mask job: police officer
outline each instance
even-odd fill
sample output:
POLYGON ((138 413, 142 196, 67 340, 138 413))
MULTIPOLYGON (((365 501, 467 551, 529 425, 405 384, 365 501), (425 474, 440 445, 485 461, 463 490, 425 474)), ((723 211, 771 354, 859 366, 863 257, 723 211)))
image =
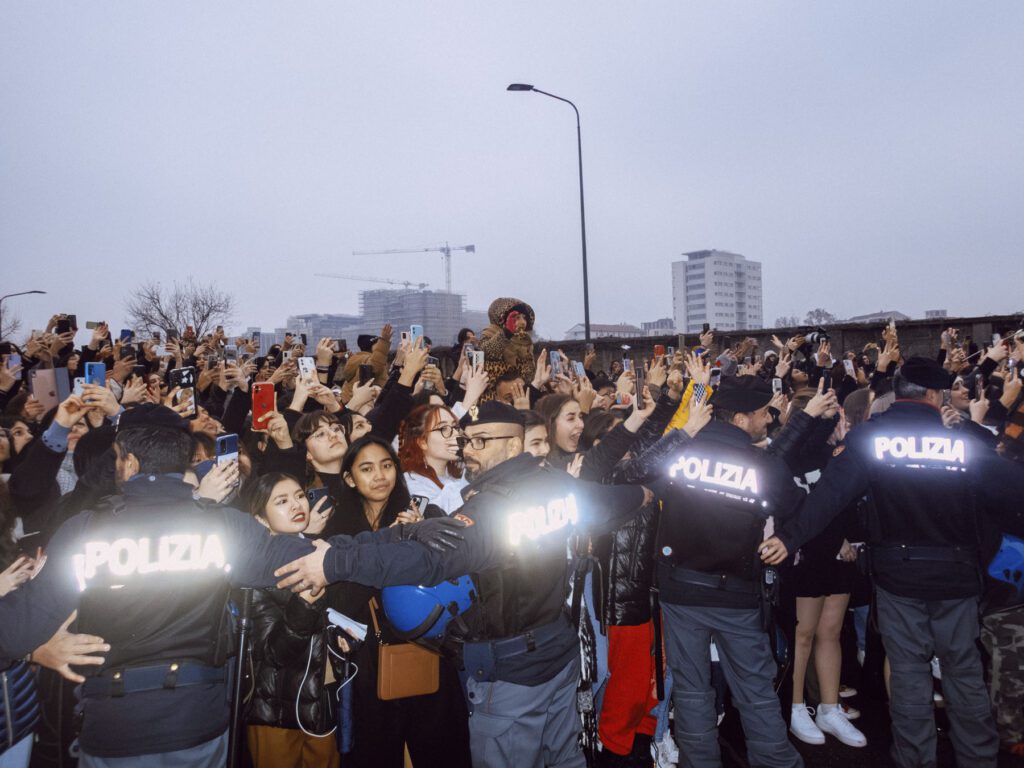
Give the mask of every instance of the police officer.
POLYGON ((803 497, 782 460, 751 445, 764 440, 772 418, 768 405, 774 393, 759 377, 725 377, 709 402, 714 406, 714 419, 690 441, 673 432, 660 443, 677 443, 680 449, 663 462, 664 480, 653 486, 663 502, 656 545, 658 590, 662 609, 667 663, 672 672, 676 738, 682 764, 699 768, 721 765, 714 691, 711 685, 710 643, 714 640, 725 676, 741 717, 751 766, 802 766, 802 759, 790 743, 773 682, 776 668, 764 622, 762 570, 755 554, 770 515, 777 521, 790 515, 803 497))
POLYGON ((462 491, 466 501, 455 516, 466 520, 463 545, 446 559, 461 562, 472 576, 478 600, 462 617, 460 638, 470 716, 471 753, 475 766, 586 766, 578 741, 581 727, 576 698, 580 669, 580 652, 577 631, 566 610, 572 564, 567 557, 567 542, 581 527, 608 531, 638 512, 653 496, 640 486, 604 486, 583 482, 523 451, 524 419, 520 412, 499 401, 488 401, 462 418, 465 466, 471 483, 462 491))
MULTIPOLYGON (((310 542, 296 537, 272 536, 250 516, 226 507, 200 507, 193 499, 193 489, 181 478, 190 463, 192 445, 187 422, 168 408, 146 403, 122 414, 114 444, 120 494, 98 509, 84 512, 64 523, 50 543, 47 563, 36 579, 0 600, 0 668, 43 643, 77 607, 79 631, 103 636, 111 648, 101 667, 90 667, 81 691, 84 714, 80 739, 82 766, 225 765, 228 708, 226 678, 228 593, 231 586, 270 586, 274 568, 312 551, 310 542)), ((434 551, 397 537, 428 538, 419 525, 368 538, 335 537, 326 569, 328 581, 351 580, 371 585, 441 580, 440 560, 434 551)))
POLYGON ((952 377, 934 360, 912 356, 897 372, 894 379, 896 402, 888 411, 853 430, 828 466, 798 516, 761 545, 762 560, 776 564, 822 530, 847 504, 866 493, 869 509, 869 556, 875 584, 879 628, 892 671, 890 708, 893 734, 892 758, 898 766, 935 765, 936 753, 930 661, 934 654, 940 660, 943 687, 957 761, 962 766, 996 766, 998 743, 976 643, 979 634, 978 603, 981 585, 979 558, 979 514, 985 512, 1020 530, 1014 513, 1024 488, 1022 468, 997 456, 968 432, 945 429, 939 408, 952 377))

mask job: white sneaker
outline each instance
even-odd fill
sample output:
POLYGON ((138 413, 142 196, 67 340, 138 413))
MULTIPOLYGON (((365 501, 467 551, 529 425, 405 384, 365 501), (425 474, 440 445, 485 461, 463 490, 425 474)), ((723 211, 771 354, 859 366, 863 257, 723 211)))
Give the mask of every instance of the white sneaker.
POLYGON ((675 768, 679 760, 679 752, 670 730, 666 730, 661 740, 657 742, 652 743, 653 758, 655 758, 657 768, 675 768))
POLYGON ((806 707, 802 704, 793 704, 789 729, 799 740, 805 743, 815 745, 821 745, 825 743, 825 737, 821 730, 817 727, 811 717, 815 710, 810 707, 806 707))
POLYGON ((845 685, 841 685, 839 691, 839 698, 848 698, 856 696, 858 693, 857 689, 845 685))
POLYGON ((854 726, 850 722, 838 707, 831 708, 826 712, 822 712, 820 707, 815 722, 817 726, 822 732, 831 734, 845 745, 858 748, 866 746, 867 742, 866 737, 854 726))
POLYGON ((844 703, 840 703, 839 706, 843 713, 849 721, 853 721, 857 719, 861 716, 860 710, 844 703))

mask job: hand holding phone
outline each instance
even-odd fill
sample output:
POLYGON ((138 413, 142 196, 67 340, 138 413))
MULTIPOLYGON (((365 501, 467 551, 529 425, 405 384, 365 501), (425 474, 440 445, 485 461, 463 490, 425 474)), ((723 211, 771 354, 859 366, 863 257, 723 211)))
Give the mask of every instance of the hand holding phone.
POLYGON ((259 382, 252 385, 252 430, 258 432, 267 432, 267 421, 264 417, 276 411, 276 395, 274 385, 268 382, 259 382))
POLYGON ((557 377, 563 375, 563 371, 561 359, 561 354, 556 350, 549 351, 549 361, 552 377, 557 377))
MULTIPOLYGON (((219 466, 233 462, 237 463, 239 456, 238 434, 226 434, 216 437, 216 464, 219 466)), ((239 476, 236 475, 234 485, 238 485, 240 481, 239 476)))

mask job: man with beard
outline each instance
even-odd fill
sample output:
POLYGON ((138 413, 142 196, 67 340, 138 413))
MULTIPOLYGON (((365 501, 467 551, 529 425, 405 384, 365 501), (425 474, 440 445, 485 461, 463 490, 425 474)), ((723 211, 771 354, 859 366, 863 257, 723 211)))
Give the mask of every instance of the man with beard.
MULTIPOLYGON (((86 668, 81 694, 84 715, 80 740, 82 766, 225 765, 227 750, 228 703, 226 665, 229 644, 227 600, 231 586, 272 586, 274 568, 313 552, 313 544, 299 537, 273 536, 251 516, 227 507, 198 505, 183 475, 193 454, 188 422, 166 407, 146 403, 122 413, 114 443, 119 494, 65 522, 50 542, 47 564, 32 581, 0 600, 0 670, 40 645, 77 609, 79 632, 101 635, 110 647, 101 665, 86 668)), ((446 518, 353 537, 332 537, 325 577, 329 581, 351 580, 372 586, 439 581, 443 574, 437 553, 406 538, 424 543, 423 532, 453 525, 446 518)), ((74 396, 62 403, 55 424, 68 423, 86 406, 74 396)), ((299 590, 313 585, 299 582, 299 590)))
POLYGON ((596 534, 619 526, 654 497, 641 486, 604 486, 578 481, 564 471, 547 465, 544 459, 524 452, 524 418, 521 412, 498 401, 489 401, 463 417, 465 467, 470 484, 462 491, 466 502, 454 517, 467 523, 459 550, 445 557, 447 561, 463 561, 473 580, 477 601, 458 621, 448 624, 459 636, 469 706, 471 749, 474 765, 493 767, 529 765, 586 766, 578 741, 581 724, 576 708, 576 690, 581 667, 577 631, 566 608, 572 564, 567 559, 567 543, 583 528, 596 534))

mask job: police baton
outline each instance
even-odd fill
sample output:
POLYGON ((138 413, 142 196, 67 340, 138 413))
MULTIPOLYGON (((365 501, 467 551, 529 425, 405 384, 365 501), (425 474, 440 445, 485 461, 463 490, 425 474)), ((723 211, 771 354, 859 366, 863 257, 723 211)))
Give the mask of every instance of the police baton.
POLYGON ((253 589, 246 588, 241 590, 242 597, 237 624, 238 628, 238 644, 234 672, 227 763, 228 768, 238 768, 241 764, 241 738, 244 726, 242 692, 246 669, 246 659, 251 628, 251 614, 253 595, 253 589))

